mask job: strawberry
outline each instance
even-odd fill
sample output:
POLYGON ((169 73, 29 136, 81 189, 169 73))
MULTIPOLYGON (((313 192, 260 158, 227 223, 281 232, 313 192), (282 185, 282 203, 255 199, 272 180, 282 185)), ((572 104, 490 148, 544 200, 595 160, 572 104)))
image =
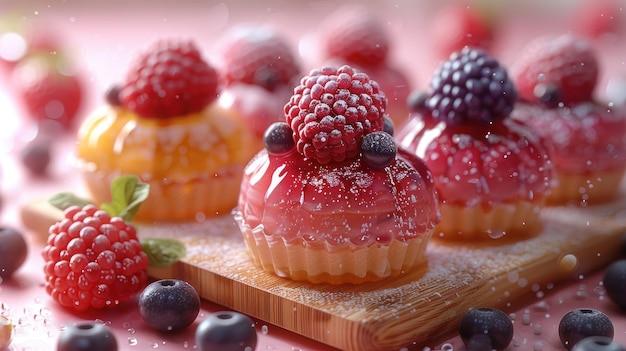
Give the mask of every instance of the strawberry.
POLYGON ((377 17, 364 7, 354 6, 346 6, 338 9, 326 18, 320 27, 321 35, 321 45, 326 59, 336 60, 342 64, 346 64, 362 66, 377 66, 385 63, 388 55, 390 44, 387 32, 377 17))
POLYGON ((482 7, 478 4, 472 4, 468 5, 467 2, 454 2, 440 9, 434 22, 433 33, 435 47, 437 48, 440 56, 446 58, 451 54, 460 50, 467 46, 488 51, 494 46, 496 25, 493 16, 488 13, 486 8, 482 7))
POLYGON ((294 94, 284 108, 286 121, 294 132, 297 150, 307 158, 313 158, 323 165, 332 161, 339 162, 356 157, 360 152, 360 147, 363 136, 371 132, 383 130, 387 99, 377 83, 364 74, 348 66, 343 66, 339 68, 329 67, 312 70, 309 75, 303 77, 300 84, 294 90, 294 94))
POLYGON ((218 79, 216 71, 205 61, 200 52, 192 41, 171 39, 157 41, 137 56, 133 64, 131 64, 125 80, 122 85, 119 98, 124 106, 138 115, 147 118, 166 118, 195 113, 200 111, 217 98, 217 83, 218 79))
POLYGON ((39 122, 54 121, 67 130, 71 130, 75 127, 78 113, 84 98, 84 88, 83 84, 71 63, 64 57, 44 54, 27 57, 19 62, 12 72, 10 82, 19 100, 30 117, 39 122))
POLYGON ((243 83, 257 85, 271 91, 283 86, 291 86, 295 83, 300 72, 300 63, 287 40, 274 31, 266 27, 254 26, 241 26, 233 29, 223 37, 219 50, 220 70, 221 78, 227 87, 235 83, 243 83))
MULTIPOLYGON (((65 194, 60 194, 51 200, 53 204, 65 208, 62 219, 50 227, 47 243, 42 252, 44 260, 45 290, 56 301, 63 306, 79 312, 92 308, 112 307, 128 300, 145 287, 147 280, 147 266, 160 261, 152 254, 163 248, 156 248, 152 243, 147 245, 139 241, 135 230, 130 221, 148 195, 148 185, 140 182, 136 176, 121 176, 112 183, 112 191, 113 201, 98 208, 92 204, 65 194)), ((178 254, 170 256, 169 264, 184 255, 184 245, 168 243, 167 251, 177 246, 178 254)))
POLYGON ((541 37, 529 42, 519 58, 512 67, 512 76, 516 82, 520 97, 529 102, 539 102, 544 99, 546 94, 551 96, 549 100, 557 99, 566 105, 592 100, 592 96, 598 80, 599 70, 597 57, 590 43, 577 36, 567 34, 555 37, 541 37))

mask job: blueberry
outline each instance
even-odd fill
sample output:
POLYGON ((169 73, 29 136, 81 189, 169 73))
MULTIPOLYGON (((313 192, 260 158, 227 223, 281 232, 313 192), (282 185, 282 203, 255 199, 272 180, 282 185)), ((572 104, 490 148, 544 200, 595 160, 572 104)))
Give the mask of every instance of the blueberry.
POLYGON ((28 246, 22 234, 13 228, 5 227, 0 227, 0 278, 5 279, 10 277, 26 260, 28 252, 28 246))
POLYGON ((35 140, 27 144, 21 152, 20 156, 22 163, 29 172, 34 175, 40 176, 45 174, 51 161, 51 143, 49 142, 35 140))
POLYGON ((603 278, 603 284, 606 290, 606 293, 613 302, 622 308, 626 309, 626 258, 612 263, 605 270, 603 278))
POLYGON ((557 85, 549 84, 539 84, 535 87, 533 92, 538 99, 540 103, 549 108, 553 108, 558 106, 561 101, 561 94, 560 90, 557 85))
POLYGON ((580 308, 568 312, 560 319, 558 330, 560 339, 565 348, 569 350, 575 344, 586 337, 595 336, 604 336, 612 339, 614 335, 614 327, 608 316, 602 312, 594 309, 586 308, 580 308))
POLYGON ((105 93, 105 99, 108 104, 112 106, 117 107, 122 105, 120 98, 121 85, 117 84, 113 84, 115 85, 110 86, 105 93))
POLYGON ((396 156, 397 151, 397 147, 393 138, 391 135, 385 132, 380 131, 370 133, 364 136, 362 140, 361 149, 364 160, 368 165, 374 168, 381 169, 387 166, 393 162, 396 156))
POLYGON ((492 308, 471 308, 462 318, 459 327, 459 333, 467 349, 472 351, 485 350, 503 350, 509 345, 513 337, 513 324, 510 318, 507 314, 500 310, 492 308), (489 340, 485 340, 484 336, 488 336, 489 340))
POLYGON ((184 281, 175 279, 162 279, 149 284, 142 292, 138 300, 139 312, 144 321, 152 328, 159 331, 168 332, 172 332, 181 330, 189 326, 195 321, 200 309, 200 299, 196 290, 188 283, 184 281))
POLYGON ((198 347, 200 351, 234 351, 255 350, 257 342, 257 336, 254 322, 247 316, 238 312, 228 311, 222 311, 211 314, 200 323, 196 330, 195 339, 198 347))
POLYGON ((92 322, 81 322, 68 328, 60 334, 57 344, 57 351, 118 351, 118 345, 114 335, 107 326, 100 323, 92 322))
POLYGON ((626 351, 626 348, 611 339, 611 338, 603 336, 590 336, 592 337, 587 337, 578 342, 572 347, 571 351, 626 351))
POLYGON ((270 154, 279 154, 284 153, 292 149, 295 144, 293 138, 293 132, 287 123, 283 122, 275 122, 266 129, 263 140, 265 147, 270 154))
POLYGON ((411 92, 407 100, 408 108, 410 112, 423 114, 428 110, 427 105, 428 96, 427 92, 419 90, 411 92))
POLYGON ((395 129, 394 123, 388 115, 385 115, 383 119, 383 131, 387 133, 392 136, 394 135, 395 129))

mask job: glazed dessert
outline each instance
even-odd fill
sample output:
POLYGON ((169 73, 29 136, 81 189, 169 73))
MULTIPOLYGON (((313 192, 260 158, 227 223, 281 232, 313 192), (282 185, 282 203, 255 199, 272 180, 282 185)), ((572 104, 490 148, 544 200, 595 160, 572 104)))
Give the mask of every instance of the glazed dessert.
POLYGON ((461 51, 453 54, 436 71, 432 79, 429 92, 425 93, 421 109, 412 114, 410 121, 396 134, 399 144, 422 158, 432 173, 439 196, 442 220, 435 230, 434 237, 453 240, 472 240, 501 238, 507 236, 515 238, 532 236, 540 230, 539 212, 551 190, 552 169, 546 148, 533 130, 519 121, 508 118, 516 100, 516 90, 505 69, 494 59, 481 50, 467 47, 461 51))
POLYGON ((267 26, 253 25, 240 25, 232 28, 224 34, 216 46, 215 63, 223 87, 217 102, 222 107, 238 111, 243 117, 254 133, 257 144, 257 151, 263 148, 263 135, 266 129, 271 123, 281 120, 284 103, 291 95, 293 86, 297 84, 301 69, 299 58, 294 52, 289 42, 275 30, 267 26))
POLYGON ((551 155, 558 184, 548 199, 550 204, 559 205, 569 204, 582 205, 605 202, 615 199, 626 168, 626 112, 622 106, 607 106, 593 98, 598 79, 599 64, 592 46, 582 39, 569 34, 556 37, 542 37, 529 42, 523 54, 513 67, 513 74, 520 92, 520 101, 513 113, 514 118, 532 125, 551 146, 551 155))
POLYGON ((407 105, 407 100, 412 84, 405 72, 391 59, 392 41, 390 35, 380 20, 366 7, 355 5, 347 5, 337 9, 326 18, 320 25, 319 41, 322 59, 326 64, 337 66, 347 64, 364 72, 378 83, 387 96, 388 102, 387 112, 394 124, 399 126, 405 121, 408 114, 407 105))
POLYGON ((175 40, 162 40, 155 43, 137 57, 120 89, 112 89, 108 95, 108 104, 91 114, 79 129, 77 155, 86 186, 96 204, 110 201, 109 185, 114 178, 123 174, 134 174, 150 185, 152 191, 135 218, 141 222, 190 221, 202 221, 207 217, 230 212, 236 205, 243 169, 255 152, 252 135, 243 118, 234 111, 222 107, 215 103, 218 92, 217 73, 202 57, 200 52, 191 41, 175 40))
POLYGON ((311 71, 294 90, 294 94, 285 107, 285 122, 276 122, 266 131, 265 142, 266 148, 256 155, 245 169, 238 206, 234 214, 253 260, 265 270, 295 280, 317 283, 361 283, 400 275, 423 263, 426 244, 439 218, 435 189, 430 173, 419 158, 397 147, 385 122, 386 98, 376 82, 363 73, 348 66, 338 68, 328 67, 311 71))

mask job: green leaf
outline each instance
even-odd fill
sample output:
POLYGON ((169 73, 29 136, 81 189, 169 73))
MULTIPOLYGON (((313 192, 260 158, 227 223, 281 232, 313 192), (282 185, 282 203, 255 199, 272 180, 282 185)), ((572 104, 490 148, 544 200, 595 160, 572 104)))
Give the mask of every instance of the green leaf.
POLYGON ((82 207, 89 204, 92 204, 92 202, 88 200, 79 197, 72 193, 66 192, 63 192, 56 194, 49 198, 48 201, 51 205, 61 210, 64 210, 71 206, 75 206, 74 205, 82 207))
POLYGON ((145 201, 149 194, 149 184, 141 182, 137 176, 131 175, 124 175, 116 178, 112 181, 111 188, 112 201, 110 203, 102 204, 101 208, 106 211, 112 216, 117 216, 121 217, 126 221, 131 221, 134 216, 140 208, 141 204, 145 201))
POLYGON ((155 267, 168 267, 170 266, 180 259, 186 257, 186 247, 181 241, 169 238, 146 238, 141 240, 142 249, 147 255, 150 262, 150 266, 155 267))

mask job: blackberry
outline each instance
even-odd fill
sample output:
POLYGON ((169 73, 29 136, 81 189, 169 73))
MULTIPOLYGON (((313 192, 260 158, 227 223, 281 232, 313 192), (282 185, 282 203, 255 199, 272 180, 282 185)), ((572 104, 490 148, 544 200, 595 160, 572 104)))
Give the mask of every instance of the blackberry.
POLYGON ((507 117, 513 109, 517 96, 517 91, 505 68, 500 65, 498 61, 479 49, 465 47, 464 49, 451 55, 436 71, 431 81, 431 91, 426 104, 432 111, 433 117, 451 124, 472 123, 482 123, 486 124, 507 117))

